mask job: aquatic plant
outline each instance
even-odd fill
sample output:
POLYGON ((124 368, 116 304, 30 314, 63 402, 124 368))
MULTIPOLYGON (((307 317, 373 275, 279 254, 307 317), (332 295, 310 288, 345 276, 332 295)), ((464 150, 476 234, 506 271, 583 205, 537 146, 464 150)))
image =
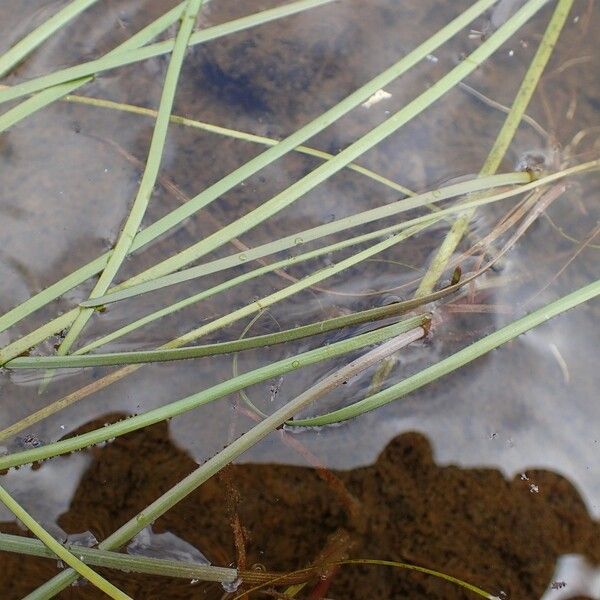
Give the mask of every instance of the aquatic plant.
MULTIPOLYGON (((193 31, 205 0, 185 0, 105 56, 0 89, 0 103, 17 102, 0 116, 0 133, 57 101, 137 115, 154 121, 153 133, 136 195, 112 248, 0 316, 0 332, 11 331, 15 325, 97 276, 88 298, 0 348, 0 365, 7 369, 45 369, 43 388, 51 384, 54 370, 103 366, 121 367, 1 430, 0 439, 7 439, 143 367, 147 363, 204 358, 282 344, 361 324, 393 319, 393 323, 271 363, 136 416, 73 437, 0 456, 0 470, 15 467, 79 450, 166 420, 254 384, 321 362, 376 346, 341 367, 268 416, 262 414, 257 424, 92 549, 58 545, 0 486, 0 500, 46 545, 0 533, 0 549, 45 557, 57 555, 71 567, 26 597, 37 600, 52 598, 81 575, 113 598, 128 598, 85 564, 145 573, 231 583, 241 578, 243 594, 265 586, 288 586, 288 597, 298 593, 302 585, 333 564, 369 563, 421 571, 459 585, 483 597, 494 598, 476 586, 427 567, 370 559, 327 562, 295 573, 262 573, 127 556, 116 552, 134 536, 267 435, 284 425, 291 427, 321 426, 356 417, 418 390, 549 319, 600 295, 600 281, 595 281, 520 318, 396 384, 385 386, 399 350, 429 334, 432 320, 438 321, 439 303, 474 283, 514 246, 551 203, 565 191, 565 182, 578 175, 599 169, 600 158, 542 173, 529 169, 497 174, 503 159, 521 122, 534 123, 525 112, 571 9, 572 0, 559 0, 494 144, 477 176, 418 194, 358 163, 365 153, 409 123, 466 79, 546 4, 546 0, 529 0, 444 76, 396 112, 335 155, 304 144, 430 55, 492 6, 496 0, 479 0, 427 40, 322 114, 281 141, 172 114, 177 87, 188 47, 328 4, 336 0, 299 0, 216 26, 193 31), (416 286, 414 298, 268 334, 203 345, 191 344, 314 286, 441 224, 449 225, 448 233, 416 286), (139 229, 158 179, 169 126, 193 128, 267 147, 264 151, 145 228, 139 229), (294 151, 320 160, 317 167, 254 209, 197 242, 128 279, 115 283, 126 257, 143 250, 256 173, 294 151), (345 168, 403 195, 401 199, 249 248, 237 238, 263 223, 345 168), (280 273, 287 286, 259 299, 240 298, 242 306, 170 340, 156 349, 90 353, 132 332, 220 293, 237 293, 239 285, 270 273, 280 273), (252 261, 264 261, 259 266, 146 315, 77 348, 78 338, 91 318, 100 317, 105 307, 183 282, 235 269, 252 261), (73 94, 98 74, 165 54, 169 59, 158 110, 73 94), (522 197, 507 218, 473 246, 490 257, 484 265, 467 275, 456 270, 455 252, 478 208, 522 197), (299 412, 356 374, 378 364, 369 395, 362 400, 321 416, 298 418, 299 412), (346 250, 347 256, 298 280, 286 274, 286 268, 346 250), (45 341, 61 334, 55 356, 28 355, 45 341), (350 232, 354 227, 396 216, 396 222, 356 236, 350 232), (237 253, 189 266, 229 243, 236 244, 237 253), (333 236, 337 241, 297 254, 296 248, 333 236), (150 43, 174 24, 178 29, 174 39, 150 43), (498 251, 492 244, 512 227, 514 232, 498 251), (426 213, 400 221, 401 213, 427 208, 426 213), (441 277, 453 272, 451 284, 439 287, 441 277), (281 253, 288 253, 271 264, 262 259, 281 253), (455 203, 437 204, 458 197, 455 203)), ((0 76, 8 73, 54 33, 93 4, 95 0, 74 0, 0 57, 0 76)), ((441 322, 433 335, 443 335, 441 322)))

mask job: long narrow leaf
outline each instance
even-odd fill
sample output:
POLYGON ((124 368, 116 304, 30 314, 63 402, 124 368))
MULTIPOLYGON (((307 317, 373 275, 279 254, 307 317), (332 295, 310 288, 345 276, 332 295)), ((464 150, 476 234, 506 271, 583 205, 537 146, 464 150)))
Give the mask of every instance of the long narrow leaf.
MULTIPOLYGON (((573 0, 559 0, 545 33, 534 57, 526 73, 510 110, 480 172, 482 176, 491 175, 497 171, 517 130, 544 69, 549 59, 572 6, 573 0)), ((439 279, 452 255, 466 232, 475 212, 474 208, 459 217, 450 230, 439 248, 421 282, 417 291, 417 295, 430 293, 439 279)))
MULTIPOLYGON (((137 235, 132 246, 132 251, 140 249, 197 211, 207 202, 232 188, 318 133, 344 114, 357 106, 371 95, 424 58, 493 4, 493 0, 479 0, 462 14, 398 62, 319 117, 270 149, 253 159, 209 189, 189 201, 183 209, 177 209, 142 231, 137 235), (206 195, 211 190, 212 198, 206 195)), ((0 332, 6 329, 100 271, 108 260, 110 253, 106 253, 8 312, 0 318, 0 332)))
POLYGON ((80 576, 84 577, 91 583, 99 589, 115 600, 132 600, 131 597, 121 591, 97 573, 75 556, 66 548, 56 540, 12 498, 4 488, 0 484, 0 501, 37 537, 59 558, 75 570, 80 576))
POLYGON ((600 295, 600 279, 519 319, 447 358, 386 389, 349 406, 318 417, 293 421, 293 426, 320 426, 339 422, 358 416, 401 398, 431 382, 436 380, 472 362, 481 356, 552 318, 600 295))
MULTIPOLYGON (((332 252, 350 246, 395 233, 417 225, 433 225, 441 219, 463 211, 501 200, 549 184, 564 177, 599 169, 600 160, 581 164, 550 175, 516 189, 471 201, 416 218, 328 246, 326 250, 332 252)), ((329 230, 329 224, 317 227, 250 249, 246 252, 219 259, 198 267, 194 274, 198 277, 237 266, 249 260, 263 257, 295 246, 297 238, 302 238, 305 242, 313 240, 328 234, 361 224, 373 217, 372 211, 387 211, 388 206, 393 210, 393 205, 387 205, 378 209, 373 209, 358 214, 358 220, 353 216, 338 220, 334 225, 335 229, 329 230)), ((271 270, 267 267, 246 274, 237 278, 167 307, 130 324, 115 332, 87 345, 75 353, 81 354, 119 337, 158 318, 165 316, 219 292, 271 270)), ((51 321, 40 328, 22 337, 0 350, 0 365, 8 362, 52 335, 59 332, 70 324, 76 314, 76 310, 71 310, 51 321)), ((320 250, 295 257, 299 260, 321 255, 320 250)), ((278 263, 279 267, 292 264, 296 261, 285 262, 278 263)), ((438 191, 432 191, 433 198, 438 191)))
MULTIPOLYGON (((277 252, 302 245, 326 235, 339 232, 345 229, 358 226, 442 201, 455 196, 507 185, 525 184, 531 181, 531 176, 523 171, 485 178, 479 178, 452 185, 387 204, 383 206, 358 213, 342 219, 282 238, 276 242, 272 242, 210 263, 221 270, 222 265, 237 266, 255 258, 265 256, 264 249, 276 244, 277 252)), ((96 307, 111 303, 193 279, 213 272, 205 264, 164 276, 139 284, 126 287, 122 290, 82 302, 80 305, 86 307, 96 307)), ((341 242, 344 248, 347 242, 341 242)), ((522 193, 518 188, 515 193, 522 193)), ((311 258, 313 253, 307 253, 311 258)), ((269 250, 269 254, 275 253, 269 250)))
POLYGON ((45 21, 38 27, 23 38, 0 56, 0 78, 6 74, 15 66, 57 31, 78 15, 96 2, 98 0, 73 0, 62 9, 45 21))
MULTIPOLYGON (((82 561, 89 565, 119 570, 128 573, 139 573, 205 581, 212 581, 230 583, 236 580, 239 575, 236 569, 147 557, 114 552, 85 547, 73 544, 66 544, 66 549, 80 557, 82 561)), ((44 546, 42 542, 22 536, 0 533, 0 551, 47 558, 56 558, 55 552, 44 546)))
MULTIPOLYGON (((0 133, 41 109, 55 101, 60 99, 92 80, 93 76, 87 76, 78 79, 66 81, 45 89, 0 115, 0 133)), ((173 24, 180 17, 185 4, 185 0, 178 5, 145 27, 136 34, 110 52, 106 56, 114 56, 122 52, 143 46, 173 24)))
MULTIPOLYGON (((78 355, 39 357, 23 357, 15 359, 7 364, 7 368, 16 369, 47 368, 77 368, 174 361, 241 352, 245 350, 271 346, 329 332, 334 330, 396 316, 423 304, 422 299, 399 302, 385 306, 358 312, 278 332, 226 342, 188 347, 158 350, 96 354, 86 356, 78 355)), ((415 325, 422 323, 424 316, 415 317, 415 325)))
POLYGON ((49 458, 77 450, 111 439, 184 413, 247 387, 322 361, 331 359, 411 330, 415 325, 414 318, 401 322, 284 359, 227 380, 208 389, 183 399, 93 431, 47 445, 0 457, 0 470, 49 458))
MULTIPOLYGON (((172 123, 205 131, 230 138, 267 146, 274 146, 280 143, 278 139, 220 126, 178 115, 171 115, 169 119, 172 123)), ((102 108, 155 118, 157 114, 155 110, 140 106, 92 97, 73 95, 63 97, 64 101, 98 108, 102 108)), ((382 175, 360 165, 351 163, 347 168, 407 196, 416 195, 413 191, 382 175)), ((333 158, 333 154, 311 147, 299 145, 292 151, 326 160, 333 158)))
MULTIPOLYGON (((396 131, 430 106, 472 72, 545 4, 546 0, 530 0, 521 9, 463 61, 414 100, 331 159, 310 173, 252 211, 178 254, 163 261, 128 280, 128 285, 140 283, 175 271, 195 260, 218 248, 230 240, 253 228, 291 204, 396 131)), ((194 199, 172 213, 182 212, 187 213, 197 207, 192 205, 194 199)), ((200 206, 205 205, 214 198, 208 196, 200 206)))
MULTIPOLYGON (((486 352, 510 340, 555 316, 600 295, 600 280, 591 284, 542 308, 489 336, 447 359, 376 395, 376 400, 371 397, 344 410, 343 415, 338 411, 325 415, 320 420, 314 419, 311 423, 333 422, 352 417, 392 401, 454 370, 460 366, 474 360, 486 352)), ((135 535, 140 527, 162 515, 192 491, 205 480, 206 472, 201 472, 198 478, 196 470, 102 542, 99 547, 109 550, 120 547, 135 535)), ((39 589, 39 593, 31 598, 37 600, 51 597, 72 582, 76 576, 72 573, 64 572, 54 578, 39 589)), ((294 420, 295 424, 309 425, 309 420, 294 420)))
MULTIPOLYGON (((175 40, 171 39, 140 48, 127 50, 118 54, 113 54, 24 82, 0 91, 0 103, 12 100, 70 81, 97 74, 104 71, 127 65, 171 52, 175 45, 175 40)), ((245 17, 195 33, 190 40, 190 45, 195 45, 219 38, 240 31, 332 2, 337 0, 300 0, 286 5, 245 17)))
MULTIPOLYGON (((202 6, 203 0, 189 0, 181 18, 181 25, 177 35, 173 52, 166 74, 146 165, 137 194, 130 212, 108 262, 90 295, 91 298, 104 294, 109 287, 130 249, 146 211, 159 171, 165 145, 169 122, 180 73, 191 34, 202 6)), ((59 355, 66 355, 94 311, 88 309, 81 309, 64 339, 57 350, 59 355)))

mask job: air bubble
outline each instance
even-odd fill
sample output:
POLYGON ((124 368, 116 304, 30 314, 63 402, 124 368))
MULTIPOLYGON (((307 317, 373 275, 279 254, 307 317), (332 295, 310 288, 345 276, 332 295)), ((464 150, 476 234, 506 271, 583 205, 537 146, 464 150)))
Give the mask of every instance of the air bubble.
POLYGON ((221 582, 221 585, 224 591, 228 593, 232 593, 236 592, 242 583, 242 578, 238 578, 233 581, 229 582, 225 581, 221 582))

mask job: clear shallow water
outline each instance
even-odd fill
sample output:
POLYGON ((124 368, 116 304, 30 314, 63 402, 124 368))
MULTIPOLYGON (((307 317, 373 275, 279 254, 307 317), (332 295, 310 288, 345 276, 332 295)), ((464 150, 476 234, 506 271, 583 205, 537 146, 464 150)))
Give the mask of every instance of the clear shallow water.
MULTIPOLYGON (((544 499, 544 487, 536 478, 519 479, 532 468, 550 471, 572 483, 592 520, 600 514, 600 479, 596 466, 599 443, 595 344, 598 302, 580 307, 412 396, 342 426, 293 435, 328 468, 346 470, 373 464, 392 438, 411 430, 426 435, 437 465, 498 470, 504 478, 538 486, 535 496, 544 499)), ((2 159, 0 206, 2 313, 111 247, 134 196, 152 127, 149 118, 73 104, 56 103, 0 136, 2 159)), ((366 4, 345 0, 192 49, 185 62, 174 113, 279 139, 320 114, 445 24, 451 16, 430 1, 400 8, 383 0, 366 4)), ((488 314, 452 313, 431 339, 407 349, 394 376, 395 381, 532 309, 598 277, 597 248, 584 249, 555 281, 551 281, 578 248, 542 218, 503 262, 501 274, 509 283, 480 293, 474 302, 498 309, 488 314)), ((455 90, 417 119, 361 158, 360 163, 411 189, 420 190, 478 171, 504 116, 462 90, 455 90)), ((569 156, 565 152, 579 131, 598 125, 597 59, 591 34, 600 19, 597 6, 576 2, 544 83, 528 111, 559 143, 564 161, 575 163, 598 156, 597 130, 589 132, 569 156)), ((250 329, 257 334, 375 305, 393 296, 411 297, 414 274, 444 236, 441 228, 323 283, 328 292, 310 290, 274 307, 250 329)), ((232 376, 232 357, 147 367, 26 431, 47 443, 111 415, 143 412, 198 391, 232 376)), ((261 151, 259 146, 173 125, 170 130, 161 173, 145 222, 150 224, 180 203, 169 182, 189 198, 261 151)), ((134 1, 92 8, 5 79, 7 84, 103 54, 167 8, 164 2, 134 1)), ((319 164, 317 160, 293 154, 273 164, 234 189, 183 226, 124 265, 122 279, 191 244, 268 199, 319 164)), ((396 199, 398 193, 345 169, 258 228, 241 239, 250 246, 396 199)), ((316 147, 336 153, 423 91, 479 43, 466 30, 431 58, 385 89, 392 95, 367 109, 361 106, 309 142, 316 147)), ((53 531, 76 494, 77 480, 90 469, 90 452, 9 473, 5 485, 53 531)), ((107 350, 153 347, 286 284, 274 274, 211 299, 109 345, 107 350)), ((168 440, 196 462, 204 461, 251 424, 232 410, 232 397, 168 422, 168 440)), ((500 103, 510 104, 550 14, 549 6, 467 81, 500 103)), ((60 373, 42 396, 38 396, 39 372, 0 373, 0 420, 2 428, 109 372, 109 369, 60 373)), ((164 57, 104 74, 81 91, 87 95, 151 107, 158 103, 166 62, 164 57)), ((81 337, 82 344, 170 302, 230 277, 224 272, 116 306, 91 321, 81 337)), ((549 211, 552 222, 577 239, 584 239, 597 223, 598 177, 580 177, 549 211)), ((248 390, 254 402, 271 410, 301 392, 337 365, 324 364, 248 390), (273 403, 270 387, 282 383, 273 403)), ((274 435, 247 453, 241 462, 304 466, 307 459, 274 435)), ((2 40, 7 46, 59 5, 51 2, 33 14, 1 5, 2 40)), ((88 283, 1 335, 2 342, 12 340, 87 296, 88 283)), ((279 3, 212 1, 202 18, 205 27, 279 3)), ((548 140, 524 124, 513 142, 502 168, 510 171, 527 152, 548 151, 548 140)), ((239 356, 240 373, 323 342, 311 340, 239 356)), ((329 398, 323 407, 363 398, 370 377, 368 373, 329 398)), ((507 208, 480 211, 471 227, 474 236, 487 232, 507 208)), ((238 338, 247 322, 241 322, 204 340, 238 338)), ((328 257, 289 271, 298 278, 327 261, 328 257)), ((49 354, 56 340, 49 340, 38 351, 49 354)), ((214 257, 233 253, 231 245, 215 251, 214 257)), ((11 451, 21 443, 12 438, 3 442, 11 451)), ((493 286, 497 272, 481 279, 493 286)), ((472 25, 483 30, 489 16, 472 25)), ((457 492, 440 485, 440 495, 457 492)), ((466 528, 471 516, 460 514, 466 528)))

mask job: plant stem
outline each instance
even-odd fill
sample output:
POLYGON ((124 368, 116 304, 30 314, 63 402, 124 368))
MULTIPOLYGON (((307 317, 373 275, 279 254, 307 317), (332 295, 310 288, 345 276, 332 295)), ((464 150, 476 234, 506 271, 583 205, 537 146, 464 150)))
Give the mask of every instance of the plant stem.
POLYGON ((600 295, 600 279, 543 307, 489 335, 447 358, 388 388, 347 407, 318 417, 293 421, 293 426, 321 426, 338 422, 356 417, 393 401, 399 399, 431 382, 436 380, 475 360, 490 351, 528 331, 552 318, 600 295))
MULTIPOLYGON (((175 42, 174 48, 165 78, 156 121, 152 137, 146 165, 135 200, 113 251, 98 281, 90 294, 91 298, 105 294, 129 251, 146 211, 158 174, 162 158, 172 109, 180 73, 190 37, 204 0, 188 0, 181 19, 181 24, 175 42)), ((69 352, 73 344, 94 311, 82 307, 56 353, 63 356, 69 352)))
MULTIPOLYGON (((272 198, 240 218, 179 253, 163 261, 128 280, 128 285, 134 285, 175 271, 225 244, 230 240, 255 227, 294 202, 395 132, 429 107, 472 72, 510 37, 513 33, 539 10, 546 0, 530 0, 525 5, 469 56, 414 100, 328 161, 272 198)), ((192 200, 175 211, 187 211, 192 200)))
MULTIPOLYGON (((535 89, 571 7, 572 0, 559 0, 553 16, 535 55, 526 73, 516 97, 491 150, 480 172, 480 176, 491 175, 497 171, 524 115, 530 99, 535 89)), ((430 264, 415 293, 416 297, 430 293, 434 288, 447 266, 458 245, 466 233, 470 222, 475 214, 476 209, 472 208, 459 216, 442 242, 430 264)), ((388 360, 381 364, 372 381, 371 392, 377 393, 395 366, 395 357, 391 356, 388 360)))
MULTIPOLYGON (((113 569, 120 571, 189 579, 198 579, 203 581, 232 582, 237 579, 238 573, 236 569, 147 557, 131 555, 92 548, 72 544, 63 546, 78 557, 88 565, 113 569)), ((0 533, 0 551, 9 552, 44 558, 55 558, 56 554, 39 541, 21 536, 0 533)))
POLYGON ((75 570, 77 574, 85 578, 91 583, 99 589, 115 600, 132 600, 131 597, 121 591, 108 581, 94 571, 63 546, 56 540, 12 498, 8 492, 0 485, 0 501, 37 537, 59 558, 75 570))
MULTIPOLYGON (((345 229, 364 225, 370 222, 386 218, 442 201, 448 198, 481 190, 489 190, 495 187, 524 184, 531 182, 530 174, 523 172, 516 172, 484 178, 477 178, 393 202, 287 236, 276 241, 265 244, 210 263, 213 269, 221 270, 223 265, 238 266, 255 258, 261 253, 263 257, 266 247, 269 254, 301 246, 318 238, 337 233, 345 229)), ((89 307, 97 307, 193 279, 213 272, 206 264, 179 271, 137 284, 131 284, 119 291, 115 291, 103 296, 84 301, 80 306, 89 307)), ((319 254, 333 251, 332 248, 342 248, 359 243, 350 239, 306 254, 307 259, 319 254)), ((302 260, 300 256, 277 263, 279 268, 302 260)), ((438 221, 442 219, 436 211, 434 221, 438 221)), ((363 241, 365 236, 359 236, 359 240, 363 241)))
MULTIPOLYGON (((93 80, 93 75, 62 82, 43 90, 0 115, 0 133, 46 106, 93 80)), ((185 0, 178 5, 144 28, 126 41, 115 48, 105 56, 109 57, 117 55, 123 52, 143 46, 173 24, 180 17, 185 4, 185 0)))
POLYGON ((296 370, 300 368, 337 357, 367 346, 404 333, 408 330, 414 328, 416 323, 423 323, 423 317, 417 317, 331 344, 275 362, 228 380, 185 398, 147 412, 95 430, 90 432, 53 443, 0 457, 0 470, 49 458, 84 448, 128 433, 174 417, 238 391, 243 388, 296 370))
MULTIPOLYGON (((172 123, 212 133, 217 135, 265 146, 274 146, 280 143, 278 139, 220 126, 179 115, 171 115, 169 119, 172 123)), ((69 95, 61 99, 67 102, 129 113, 141 116, 156 117, 157 111, 153 109, 140 106, 87 96, 69 95)), ((415 192, 369 169, 354 163, 350 163, 347 168, 407 196, 414 196, 415 192)), ((333 158, 333 154, 311 147, 299 145, 292 151, 325 160, 333 158)))
POLYGON ((23 38, 0 56, 0 78, 5 75, 14 67, 57 31, 78 15, 96 2, 98 0, 74 0, 45 21, 38 27, 23 38))
MULTIPOLYGON (((0 103, 16 99, 58 85, 86 77, 94 76, 101 72, 130 64, 172 52, 175 45, 175 39, 171 39, 138 48, 132 48, 117 54, 110 54, 103 57, 20 83, 0 91, 0 103)), ((288 16, 322 5, 330 3, 337 0, 299 0, 286 5, 263 11, 194 33, 191 37, 189 42, 190 46, 203 43, 278 19, 288 16)), ((179 5, 172 10, 179 10, 181 5, 185 5, 185 0, 179 5)))
MULTIPOLYGON (((253 259, 264 257, 297 245, 296 240, 301 237, 304 243, 328 234, 361 224, 396 211, 397 202, 392 204, 359 213, 332 223, 320 226, 250 249, 243 253, 236 254, 204 264, 190 271, 197 277, 234 267, 253 259)), ((432 225, 453 214, 511 197, 537 188, 565 177, 596 170, 600 167, 600 159, 575 166, 547 176, 515 189, 470 201, 440 210, 433 214, 425 215, 329 246, 326 251, 336 251, 345 247, 403 231, 418 225, 432 225)), ((155 320, 191 304, 269 270, 268 266, 229 281, 159 310, 98 339, 75 352, 81 354, 119 337, 155 320)), ((76 311, 72 309, 41 327, 0 349, 0 365, 4 364, 66 327, 73 321, 76 311)), ((437 195, 450 197, 459 188, 449 187, 430 192, 431 196, 423 196, 424 200, 435 199, 437 195)), ((307 257, 310 253, 296 256, 296 260, 307 257)), ((315 251, 314 256, 318 255, 321 251, 315 251)), ((467 188, 460 187, 463 192, 467 188)), ((289 265, 295 261, 290 259, 289 265)))
MULTIPOLYGON (((165 493, 150 505, 99 544, 99 548, 108 550, 121 547, 149 524, 153 522, 215 474, 288 420, 295 414, 317 399, 355 374, 378 362, 388 354, 423 336, 426 332, 419 327, 398 336, 353 362, 326 378, 256 425, 165 493)), ((73 575, 65 572, 51 580, 46 588, 52 595, 70 583, 73 575)), ((30 600, 52 597, 39 587, 39 595, 30 596, 30 600)))
MULTIPOLYGON (((517 130, 540 78, 555 46, 574 0, 559 0, 554 12, 535 55, 531 62, 508 115, 480 172, 481 176, 491 175, 497 171, 517 130)), ((431 292, 439 279, 456 248, 465 234, 472 218, 475 213, 475 209, 471 209, 457 219, 438 250, 419 286, 416 295, 425 295, 431 292)))
MULTIPOLYGON (((231 354, 251 349, 271 346, 325 333, 347 327, 388 318, 404 313, 423 304, 427 300, 421 299, 412 299, 354 313, 274 333, 214 344, 177 348, 127 352, 99 353, 85 356, 72 354, 67 356, 40 356, 20 357, 12 360, 5 366, 10 369, 55 368, 78 368, 186 360, 225 354, 231 354)), ((441 293, 437 293, 435 299, 439 298, 441 293)))
MULTIPOLYGON (((143 247, 209 203, 320 132, 361 103, 377 91, 419 62, 493 4, 494 0, 479 0, 458 17, 396 63, 351 94, 339 103, 294 133, 240 167, 200 194, 137 234, 131 248, 132 252, 143 247)), ((111 253, 106 253, 97 258, 6 313, 0 319, 0 332, 6 329, 74 287, 102 270, 108 261, 111 253)), ((307 7, 303 1, 303 10, 307 7)))
MULTIPOLYGON (((289 581, 296 581, 305 579, 311 575, 311 569, 305 573, 282 573, 250 570, 246 571, 239 571, 234 568, 222 567, 134 555, 95 548, 89 548, 67 543, 66 548, 78 556, 84 562, 89 565, 117 570, 127 573, 136 573, 209 582, 232 583, 241 577, 245 583, 255 584, 268 583, 274 579, 289 581)), ((56 555, 40 541, 22 536, 0 533, 0 551, 16 553, 35 557, 56 559, 56 555)))

